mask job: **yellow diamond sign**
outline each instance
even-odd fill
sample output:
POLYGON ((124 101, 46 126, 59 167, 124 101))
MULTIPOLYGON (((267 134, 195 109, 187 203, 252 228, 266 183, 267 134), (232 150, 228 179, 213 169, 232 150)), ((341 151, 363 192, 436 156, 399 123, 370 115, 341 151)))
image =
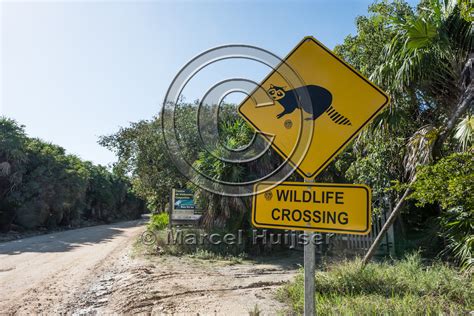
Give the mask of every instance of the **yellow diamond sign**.
POLYGON ((325 168, 374 117, 382 111, 389 101, 388 96, 379 88, 369 81, 312 37, 306 37, 292 51, 277 68, 264 79, 259 88, 240 105, 239 110, 241 116, 266 138, 277 152, 291 163, 303 177, 312 179, 325 168), (274 103, 258 104, 254 100, 263 98, 257 96, 262 87, 274 103))

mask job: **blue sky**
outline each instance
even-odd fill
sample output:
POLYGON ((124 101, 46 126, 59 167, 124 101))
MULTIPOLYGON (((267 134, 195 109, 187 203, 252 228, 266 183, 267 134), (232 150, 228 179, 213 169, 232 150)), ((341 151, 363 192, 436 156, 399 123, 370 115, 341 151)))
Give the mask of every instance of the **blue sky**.
MULTIPOLYGON (((172 79, 184 64, 202 51, 223 44, 240 43, 258 46, 283 57, 306 35, 312 35, 330 48, 343 41, 344 37, 355 32, 355 18, 366 13, 371 0, 274 1, 148 1, 144 2, 126 1, 17 2, 9 1, 0 3, 0 114, 13 118, 25 125, 27 133, 62 146, 69 152, 96 163, 107 165, 115 160, 114 154, 96 144, 98 136, 112 133, 134 121, 150 118, 158 113, 166 91, 172 79)), ((188 100, 198 99, 214 80, 237 76, 260 81, 270 70, 257 63, 228 61, 208 68, 183 91, 188 100)))

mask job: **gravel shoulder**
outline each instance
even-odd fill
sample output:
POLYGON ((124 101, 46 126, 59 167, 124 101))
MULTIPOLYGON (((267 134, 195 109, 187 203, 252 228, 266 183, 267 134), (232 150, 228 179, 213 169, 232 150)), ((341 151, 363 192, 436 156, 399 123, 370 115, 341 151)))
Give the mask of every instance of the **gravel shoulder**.
POLYGON ((227 261, 212 261, 181 257, 164 256, 159 258, 121 259, 116 266, 90 286, 86 292, 70 311, 76 314, 91 313, 96 312, 100 314, 110 312, 154 314, 247 315, 256 309, 260 311, 260 315, 276 315, 287 313, 287 306, 279 302, 274 298, 279 287, 294 278, 298 268, 294 258, 272 258, 264 262, 245 262, 237 264, 232 264, 227 261))

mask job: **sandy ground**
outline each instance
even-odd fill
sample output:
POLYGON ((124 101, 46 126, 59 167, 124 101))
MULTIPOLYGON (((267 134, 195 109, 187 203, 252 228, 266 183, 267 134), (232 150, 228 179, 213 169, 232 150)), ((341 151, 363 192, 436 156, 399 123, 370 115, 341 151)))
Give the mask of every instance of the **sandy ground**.
POLYGON ((33 237, 0 244, 0 313, 12 314, 61 313, 77 315, 99 315, 111 313, 128 314, 140 313, 155 314, 247 315, 257 306, 262 315, 285 314, 287 307, 275 300, 276 289, 294 277, 301 258, 275 258, 260 262, 245 262, 236 265, 228 261, 211 261, 194 259, 187 257, 156 256, 152 257, 133 256, 133 243, 144 229, 142 220, 92 227, 33 237))
POLYGON ((143 230, 142 221, 133 221, 114 224, 91 227, 22 239, 0 244, 0 311, 8 313, 18 312, 24 314, 47 312, 62 312, 64 305, 79 295, 81 290, 100 275, 101 271, 109 266, 129 247, 131 240, 143 230))

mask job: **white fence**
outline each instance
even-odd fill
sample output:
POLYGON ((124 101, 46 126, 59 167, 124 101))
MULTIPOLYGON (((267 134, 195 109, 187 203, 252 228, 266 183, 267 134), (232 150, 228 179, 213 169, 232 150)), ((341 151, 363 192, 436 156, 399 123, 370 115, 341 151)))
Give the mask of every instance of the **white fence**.
MULTIPOLYGON (((334 235, 330 240, 330 249, 334 251, 344 251, 355 254, 365 253, 369 248, 380 231, 386 220, 386 214, 382 214, 380 215, 375 215, 372 219, 372 227, 371 232, 367 235, 334 235)), ((393 227, 391 227, 385 235, 378 249, 378 253, 387 255, 389 254, 394 255, 394 240, 393 227)))
MULTIPOLYGON (((372 227, 371 232, 367 235, 357 235, 335 234, 325 234, 325 238, 321 238, 324 242, 316 246, 316 250, 318 254, 325 254, 331 256, 340 256, 363 255, 369 248, 377 236, 386 220, 386 214, 372 216, 372 227)), ((394 240, 393 227, 391 227, 385 235, 380 245, 376 254, 379 255, 394 255, 394 240)))

